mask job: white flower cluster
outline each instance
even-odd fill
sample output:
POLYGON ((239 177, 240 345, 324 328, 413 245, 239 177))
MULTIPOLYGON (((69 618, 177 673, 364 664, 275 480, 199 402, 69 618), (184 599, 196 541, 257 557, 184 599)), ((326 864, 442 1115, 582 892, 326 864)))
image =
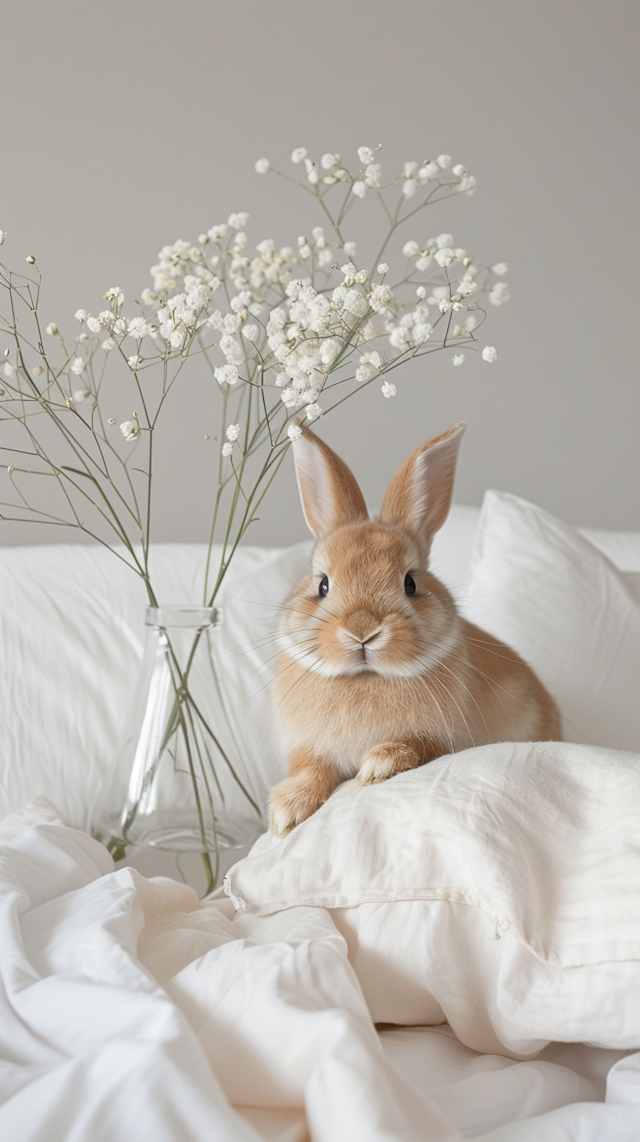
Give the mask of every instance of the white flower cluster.
MULTIPOLYGON (((227 394, 249 383, 277 390, 289 439, 296 439, 302 429, 287 420, 301 409, 308 424, 322 416, 321 397, 327 385, 351 380, 358 387, 379 377, 383 395, 388 398, 398 391, 384 374, 403 359, 448 347, 454 367, 462 365, 467 355, 461 350, 477 341, 474 331, 485 314, 479 303, 483 298, 497 308, 509 299, 505 262, 483 267, 446 232, 422 241, 408 239, 400 246, 406 263, 398 275, 391 270, 393 248, 388 243, 402 219, 403 203, 426 187, 425 202, 405 208, 411 217, 435 195, 472 194, 476 179, 446 154, 419 162, 409 161, 385 183, 378 147, 361 146, 357 149, 358 169, 348 170, 337 152, 325 152, 317 163, 302 146, 292 151, 292 162, 301 168, 313 193, 322 199, 339 182, 357 198, 393 191, 399 196, 392 228, 381 247, 390 261, 374 260, 372 270, 356 265, 356 243, 345 240, 336 221, 330 237, 326 226, 315 226, 294 244, 279 246, 271 239, 260 241, 251 255, 246 232, 247 212, 235 212, 200 235, 196 244, 180 239, 162 248, 151 271, 153 286, 142 291, 143 313, 128 319, 123 315, 124 293, 115 286, 104 295, 111 308, 94 316, 82 308, 75 313, 81 327, 68 368, 78 378, 89 367, 101 333, 109 334, 100 344, 105 354, 117 347, 134 373, 156 360, 188 356, 193 344, 222 359, 210 361, 214 378, 227 394), (214 308, 214 303, 224 283, 225 307, 214 308), (121 344, 127 336, 136 343, 134 353, 121 344)), ((238 439, 231 424, 222 445, 223 456, 230 457, 238 439)), ((136 440, 140 430, 134 420, 121 426, 126 440, 136 440)), ((262 157, 254 166, 262 176, 272 170, 270 160, 262 157)), ((481 355, 488 363, 496 359, 496 349, 486 345, 481 355)), ((94 386, 92 371, 88 379, 87 400, 94 386)), ((51 322, 46 331, 58 335, 57 325, 51 322)))
POLYGON ((184 279, 184 290, 167 299, 158 311, 159 327, 160 335, 167 341, 173 349, 182 349, 186 340, 194 334, 212 294, 219 285, 219 279, 215 278, 206 282, 193 275, 186 275, 184 279))
POLYGON ((429 308, 423 304, 419 304, 412 310, 402 316, 398 322, 389 320, 386 325, 390 345, 402 353, 426 343, 431 337, 433 330, 432 324, 428 322, 429 308))

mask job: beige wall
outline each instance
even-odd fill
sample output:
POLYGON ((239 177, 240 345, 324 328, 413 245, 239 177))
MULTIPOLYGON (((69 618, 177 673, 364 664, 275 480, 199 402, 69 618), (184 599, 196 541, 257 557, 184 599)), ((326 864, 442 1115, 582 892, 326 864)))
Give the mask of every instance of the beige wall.
MULTIPOLYGON (((429 0, 263 0, 60 3, 2 3, 1 218, 16 262, 33 249, 46 274, 46 315, 70 326, 79 305, 95 310, 105 289, 118 282, 132 296, 147 283, 147 270, 163 242, 196 235, 237 208, 251 211, 250 237, 294 241, 304 223, 303 202, 276 181, 255 176, 252 163, 263 154, 284 165, 293 145, 306 145, 313 154, 383 141, 388 163, 448 150, 478 176, 477 196, 437 208, 428 229, 452 229, 457 242, 492 260, 507 260, 513 301, 490 315, 500 359, 490 368, 476 361, 455 370, 442 354, 403 373, 395 401, 385 401, 373 386, 321 430, 354 467, 372 504, 378 504, 388 477, 412 447, 458 418, 469 422, 459 470, 456 499, 478 504, 486 487, 509 489, 576 523, 640 528, 638 328, 638 37, 640 10, 637 0, 461 0, 453 5, 429 0)), ((162 468, 156 537, 167 540, 199 540, 205 536, 206 455, 202 441, 208 410, 183 390, 184 405, 175 408, 176 442, 162 468)), ((256 542, 287 542, 305 534, 288 463, 252 536, 256 542)), ((61 534, 0 523, 0 543, 60 541, 61 534)))

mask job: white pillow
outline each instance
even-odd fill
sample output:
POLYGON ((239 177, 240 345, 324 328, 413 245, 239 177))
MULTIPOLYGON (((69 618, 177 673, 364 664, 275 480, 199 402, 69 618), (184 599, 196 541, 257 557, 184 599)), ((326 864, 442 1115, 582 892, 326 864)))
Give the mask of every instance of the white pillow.
POLYGON ((485 496, 477 531, 466 596, 459 601, 464 616, 515 649, 534 669, 560 706, 563 739, 567 740, 640 751, 640 575, 622 572, 573 528, 533 505, 508 493, 488 491, 485 496))
MULTIPOLYGON (((68 823, 86 829, 105 774, 109 772, 141 663, 145 634, 145 592, 139 579, 107 550, 89 545, 0 548, 0 818, 20 808, 34 796, 43 795, 57 805, 68 823)), ((243 547, 237 553, 220 598, 223 619, 217 650, 219 671, 247 760, 256 766, 264 792, 284 776, 284 762, 270 726, 268 675, 275 649, 270 634, 279 605, 294 582, 305 572, 309 544, 283 549, 243 547)), ((200 603, 206 554, 204 545, 156 545, 151 552, 153 576, 161 603, 200 603)))
POLYGON ((320 809, 282 841, 267 833, 225 877, 225 890, 238 908, 256 918, 299 905, 329 909, 346 942, 374 1021, 412 1024, 449 1022, 460 1039, 475 1050, 532 1053, 549 1041, 589 1041, 620 1048, 640 1047, 640 755, 563 743, 498 743, 451 755, 377 785, 363 788, 355 780, 342 784, 320 809))

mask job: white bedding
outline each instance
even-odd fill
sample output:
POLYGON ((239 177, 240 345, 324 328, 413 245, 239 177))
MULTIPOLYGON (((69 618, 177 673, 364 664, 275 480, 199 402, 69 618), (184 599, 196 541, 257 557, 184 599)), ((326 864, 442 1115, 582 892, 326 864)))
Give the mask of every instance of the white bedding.
POLYGON ((4 1062, 0 1070, 0 1137, 15 1142, 114 1142, 119 1138, 147 1142, 304 1142, 449 1142, 469 1136, 489 1142, 636 1142, 640 1134, 640 1055, 575 1047, 552 1047, 537 1060, 520 1063, 466 1049, 444 1028, 375 1031, 341 938, 322 910, 297 908, 273 917, 233 917, 228 900, 213 900, 201 906, 192 890, 169 879, 146 880, 130 868, 115 871, 106 850, 84 833, 65 827, 43 802, 6 821, 0 831, 0 1040, 4 1062))
MULTIPOLYGON (((490 1142, 633 1142, 640 1138, 640 1055, 572 1044, 550 1044, 535 1058, 523 1062, 465 1047, 446 1026, 374 1029, 342 937, 325 909, 296 908, 272 917, 234 916, 230 901, 218 898, 201 907, 192 891, 174 880, 148 880, 133 870, 114 871, 110 858, 90 837, 60 824, 57 812, 39 805, 0 825, 0 1139, 4 1142, 206 1142, 265 1139, 274 1142, 367 1142, 475 1137, 490 1142)), ((86 827, 97 789, 111 760, 142 650, 144 593, 129 571, 98 547, 0 548, 0 818, 40 793, 50 798, 75 828, 86 827)), ((308 544, 286 551, 242 549, 225 593, 221 661, 247 754, 257 762, 266 786, 281 778, 283 761, 269 727, 266 662, 272 655, 267 636, 275 607, 304 568, 308 544)), ((433 567, 463 600, 479 510, 457 506, 434 544, 433 567)), ((153 551, 162 602, 199 602, 204 548, 194 545, 161 545, 153 551)), ((640 533, 582 532, 623 571, 640 571, 640 533)), ((196 871, 166 854, 135 858, 139 868, 154 874, 164 865, 173 877, 196 871)))

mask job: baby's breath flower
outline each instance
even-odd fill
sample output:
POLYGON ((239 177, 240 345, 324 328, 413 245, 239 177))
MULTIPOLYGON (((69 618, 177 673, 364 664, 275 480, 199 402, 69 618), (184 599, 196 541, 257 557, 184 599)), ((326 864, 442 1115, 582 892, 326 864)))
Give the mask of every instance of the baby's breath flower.
POLYGON ((287 408, 293 408, 299 405, 298 394, 294 388, 291 386, 282 391, 281 396, 282 401, 287 408))
POLYGON ((403 255, 408 258, 414 257, 420 252, 420 248, 417 242, 412 239, 404 244, 402 251, 403 255))
POLYGON ((128 322, 128 327, 127 331, 129 336, 140 339, 148 335, 150 327, 144 319, 140 317, 135 317, 128 322))
POLYGON ((408 198, 413 196, 418 188, 419 184, 415 178, 405 179, 402 189, 404 196, 408 198))
POLYGON ((458 324, 454 326, 453 331, 453 336, 458 336, 462 335, 463 331, 463 327, 458 324))
POLYGON ((306 406, 305 411, 307 419, 312 422, 322 416, 323 411, 317 403, 313 403, 306 406))
POLYGON ((238 440, 240 433, 240 423, 228 425, 226 431, 226 437, 228 441, 234 442, 238 440))
POLYGON ((70 363, 70 371, 77 376, 79 376, 84 372, 86 368, 86 363, 81 357, 77 357, 70 363))
MULTIPOLYGON (((464 298, 469 296, 480 288, 478 283, 469 279, 468 275, 466 275, 458 284, 457 295, 464 298)), ((500 285, 504 283, 496 283, 500 285)))
POLYGON ((451 248, 453 245, 453 236, 448 233, 441 233, 435 240, 436 245, 438 249, 447 248, 451 248))
POLYGON ((358 148, 357 152, 360 162, 365 166, 374 162, 374 152, 370 147, 362 146, 358 148))
POLYGON ((216 379, 220 385, 225 384, 233 385, 237 383, 239 379, 239 375, 238 368, 233 364, 226 364, 226 365, 214 368, 214 374, 216 379))
POLYGON ((74 391, 73 396, 74 401, 78 403, 82 403, 91 397, 91 393, 89 389, 84 388, 74 391))
POLYGON ((451 156, 447 154, 442 154, 438 156, 436 161, 439 167, 444 170, 448 168, 452 160, 451 156))
POLYGON ((59 331, 56 323, 52 322, 47 325, 45 330, 47 334, 52 336, 57 335, 59 331))
POLYGON ((464 327, 467 332, 472 332, 476 327, 478 323, 478 318, 472 315, 466 318, 464 322, 464 327))
POLYGON ((494 346, 485 346, 482 351, 482 359, 489 363, 493 363, 497 358, 497 352, 494 346))
POLYGON ((413 177, 418 168, 418 163, 414 161, 409 161, 404 164, 403 172, 405 179, 409 179, 413 177))
POLYGON ((35 256, 29 254, 26 258, 27 263, 31 265, 35 264, 36 260, 35 256))
POLYGON ((345 310, 357 317, 363 317, 367 312, 369 305, 366 297, 358 290, 354 288, 347 290, 343 303, 343 306, 345 310))
POLYGON ((452 363, 454 366, 458 366, 462 365, 465 359, 465 355, 462 353, 455 353, 452 358, 452 363))
POLYGON ((508 272, 508 265, 504 262, 499 262, 492 267, 492 271, 497 275, 502 276, 508 272))
POLYGON ((127 362, 130 368, 135 371, 141 365, 143 358, 139 355, 133 355, 129 357, 127 362))
POLYGON ((455 259, 455 252, 451 249, 445 247, 437 250, 434 256, 437 263, 443 268, 449 266, 455 259))
POLYGON ((121 307, 124 302, 124 294, 120 287, 111 287, 104 295, 104 299, 116 305, 116 307, 121 307))
POLYGON ((426 290, 424 286, 419 286, 416 290, 416 295, 419 300, 425 299, 426 295, 426 290))
POLYGON ((387 263, 381 262, 377 267, 377 272, 382 275, 386 275, 389 271, 389 267, 387 263))
POLYGON ((87 321, 87 326, 91 333, 99 333, 102 328, 101 322, 97 318, 89 317, 87 321))
POLYGON ((37 365, 32 370, 32 376, 37 377, 41 376, 44 370, 41 366, 37 365))
POLYGON ((377 313, 384 314, 393 301, 393 293, 390 287, 382 284, 375 284, 371 289, 369 296, 369 304, 372 310, 377 313))
POLYGON ((355 257, 356 253, 356 243, 353 241, 348 241, 344 243, 343 248, 344 253, 350 258, 355 257))
POLYGON ((357 383, 362 383, 372 378, 375 374, 375 370, 371 364, 366 363, 359 366, 356 370, 355 375, 355 379, 357 383))
POLYGON ((434 178, 438 176, 440 172, 440 168, 438 162, 431 161, 424 164, 418 171, 418 178, 422 181, 426 181, 434 178))
POLYGON ((7 361, 4 365, 3 370, 5 376, 10 379, 15 376, 15 368, 11 363, 7 361))
POLYGON ((502 281, 494 284, 488 295, 490 303, 495 306, 500 306, 510 299, 510 291, 507 283, 502 281))
POLYGON ((298 439, 302 436, 302 428, 298 425, 294 423, 289 426, 287 432, 289 438, 292 442, 298 439))
POLYGON ((367 192, 367 187, 365 181, 355 181, 352 187, 352 193, 361 199, 364 198, 367 192))
POLYGON ((324 153, 320 161, 323 169, 330 170, 339 164, 339 154, 324 153))
MULTIPOLYGON (((220 339, 219 345, 221 350, 230 364, 237 365, 241 364, 244 360, 244 351, 241 343, 238 337, 232 334, 225 333, 220 339)), ((172 334, 172 338, 176 336, 176 334, 172 334)))
POLYGON ((137 420, 129 420, 120 424, 120 429, 124 437, 125 441, 130 442, 136 440, 140 434, 140 428, 137 420))
POLYGON ((382 393, 385 398, 390 398, 396 395, 397 389, 395 385, 389 381, 385 381, 381 388, 382 393))
POLYGON ((108 423, 111 425, 115 425, 116 423, 116 419, 112 417, 108 419, 108 423))
POLYGON ((242 332, 243 336, 249 341, 254 342, 258 339, 259 334, 259 330, 257 325, 253 324, 248 324, 243 327, 242 332))
POLYGON ((270 167, 270 161, 266 158, 262 158, 257 160, 255 164, 255 169, 257 173, 261 174, 265 174, 269 171, 270 167))
POLYGON ((112 338, 108 338, 103 341, 101 347, 105 353, 110 352, 115 346, 115 342, 112 338))
POLYGON ((229 457, 232 455, 234 448, 234 443, 230 441, 225 441, 222 446, 222 457, 229 457))
POLYGON ((228 226, 237 231, 241 231, 248 221, 250 215, 246 212, 231 213, 228 219, 228 226))
POLYGON ((304 160, 307 155, 307 151, 305 147, 299 147, 294 149, 291 155, 291 159, 292 163, 297 164, 304 160))
POLYGON ((75 319, 83 323, 87 321, 90 315, 85 309, 78 309, 75 314, 75 319))

